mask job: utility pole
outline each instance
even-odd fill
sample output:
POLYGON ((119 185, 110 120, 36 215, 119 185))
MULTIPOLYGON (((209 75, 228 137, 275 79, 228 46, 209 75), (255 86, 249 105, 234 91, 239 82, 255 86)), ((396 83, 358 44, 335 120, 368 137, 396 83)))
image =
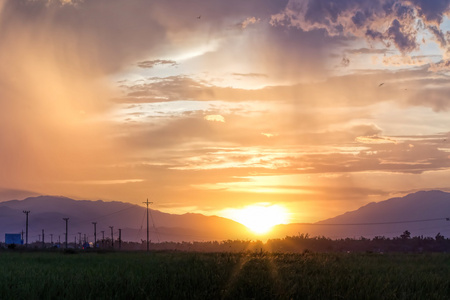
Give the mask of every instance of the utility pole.
POLYGON ((53 247, 53 234, 50 234, 51 240, 51 244, 53 247))
POLYGON ((119 229, 119 241, 118 239, 119 243, 119 251, 121 248, 121 230, 119 227, 118 231, 119 229))
POLYGON ((79 248, 81 248, 81 232, 78 232, 79 236, 79 248))
POLYGON ((83 244, 86 244, 87 240, 86 238, 86 234, 84 234, 84 240, 83 244))
POLYGON ((102 247, 104 247, 104 235, 105 231, 101 231, 102 235, 102 247))
POLYGON ((22 212, 26 214, 26 247, 28 247, 28 216, 30 212, 31 211, 27 211, 25 210, 22 212))
POLYGON ((44 229, 42 229, 42 247, 45 248, 45 242, 44 233, 44 229))
POLYGON ((151 204, 154 202, 149 202, 147 197, 147 201, 142 203, 146 204, 147 208, 147 252, 149 252, 149 208, 148 208, 150 203, 151 204))
POLYGON ((96 226, 97 222, 92 222, 92 223, 94 226, 94 248, 96 248, 96 243, 97 239, 96 236, 96 226))
POLYGON ((111 242, 112 248, 114 248, 114 244, 113 231, 113 226, 109 226, 109 227, 111 230, 111 242))
POLYGON ((65 242, 65 247, 67 250, 68 246, 68 223, 69 217, 68 219, 67 217, 62 219, 65 221, 66 225, 66 229, 65 242))

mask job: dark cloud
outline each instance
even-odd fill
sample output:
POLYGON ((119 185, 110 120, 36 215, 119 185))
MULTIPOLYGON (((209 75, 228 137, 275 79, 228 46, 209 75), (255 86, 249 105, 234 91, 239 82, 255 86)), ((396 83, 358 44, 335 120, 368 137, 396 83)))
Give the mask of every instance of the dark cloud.
POLYGON ((383 42, 384 42, 384 35, 382 33, 375 30, 370 29, 367 29, 366 33, 365 31, 365 37, 366 37, 370 40, 378 41, 383 42))
POLYGON ((441 48, 445 48, 447 46, 447 42, 446 38, 444 34, 440 29, 433 25, 434 26, 428 26, 428 30, 433 34, 436 39, 436 40, 441 47, 441 48))
POLYGON ((415 6, 420 16, 427 22, 432 22, 439 25, 442 21, 444 14, 449 12, 450 6, 450 0, 441 0, 435 1, 431 0, 410 0, 415 6))
POLYGON ((388 46, 392 42, 395 47, 403 53, 408 53, 417 48, 417 19, 426 24, 432 24, 438 28, 443 19, 443 15, 450 12, 449 1, 433 1, 419 0, 411 1, 391 0, 387 1, 377 0, 340 0, 291 0, 283 12, 272 16, 272 25, 296 27, 306 31, 322 29, 332 36, 337 35, 346 38, 353 36, 365 37, 369 40, 381 42, 388 46), (390 24, 386 29, 385 24, 390 24))
POLYGON ((396 18, 392 23, 387 32, 387 36, 393 41, 397 48, 403 52, 410 52, 416 49, 419 46, 416 42, 416 32, 408 32, 404 30, 404 28, 396 18))
POLYGON ((360 11, 358 11, 352 18, 353 23, 355 24, 357 28, 361 28, 366 23, 367 17, 360 11))

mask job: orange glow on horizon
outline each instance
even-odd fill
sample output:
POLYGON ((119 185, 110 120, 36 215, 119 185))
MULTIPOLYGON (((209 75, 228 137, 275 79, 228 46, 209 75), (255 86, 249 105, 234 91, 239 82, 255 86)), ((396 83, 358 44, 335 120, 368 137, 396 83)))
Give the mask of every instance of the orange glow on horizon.
POLYGON ((289 223, 289 214, 286 208, 282 206, 278 205, 269 205, 262 203, 264 204, 260 204, 250 205, 240 209, 228 209, 224 211, 224 216, 228 218, 232 219, 244 225, 248 228, 253 232, 257 234, 264 234, 269 232, 275 225, 284 224, 289 223))

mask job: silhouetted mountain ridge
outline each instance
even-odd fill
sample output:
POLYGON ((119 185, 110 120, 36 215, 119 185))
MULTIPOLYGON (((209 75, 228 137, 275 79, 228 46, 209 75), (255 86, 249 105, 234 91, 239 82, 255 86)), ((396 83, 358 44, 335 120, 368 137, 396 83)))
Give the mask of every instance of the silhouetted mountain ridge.
MULTIPOLYGON (((64 237, 65 229, 64 217, 69 217, 69 240, 73 241, 79 232, 86 233, 91 241, 93 237, 93 222, 97 222, 97 238, 110 236, 110 226, 114 226, 113 233, 116 239, 118 227, 122 229, 122 239, 126 241, 140 241, 146 239, 146 207, 118 201, 86 200, 75 200, 61 196, 38 196, 24 199, 0 202, 0 236, 3 240, 4 233, 19 232, 25 229, 25 215, 22 210, 30 210, 29 221, 30 241, 36 241, 44 228, 47 238, 50 233, 59 238, 64 237)), ((450 217, 450 193, 434 190, 432 191, 422 191, 378 202, 371 202, 355 210, 312 224, 295 224, 279 225, 266 237, 279 238, 307 233, 313 236, 324 236, 333 238, 386 236, 390 237, 398 236, 407 229, 412 235, 435 236, 438 232, 445 236, 450 236, 450 223, 444 219, 450 217), (440 219, 436 221, 423 221, 430 219, 440 219), (379 223, 371 226, 370 223, 379 223)), ((150 209, 150 240, 155 241, 194 241, 240 239, 258 239, 246 227, 232 220, 216 216, 206 216, 198 213, 172 214, 150 209)))
MULTIPOLYGON (((13 200, 0 202, 0 227, 3 233, 20 232, 25 229, 25 215, 22 210, 29 210, 29 241, 37 240, 43 228, 49 234, 53 234, 59 238, 65 234, 65 223, 62 218, 69 217, 69 240, 73 241, 79 232, 87 234, 91 241, 93 240, 93 222, 97 222, 97 238, 103 236, 110 237, 110 226, 114 226, 113 233, 117 238, 117 229, 122 228, 122 239, 126 241, 140 241, 146 238, 146 207, 129 203, 114 201, 109 202, 100 200, 93 201, 87 200, 75 200, 61 196, 38 196, 27 198, 23 200, 13 200)), ((236 239, 250 238, 250 234, 245 226, 234 221, 216 216, 208 216, 190 213, 180 215, 165 213, 150 208, 150 239, 154 241, 182 241, 236 239)), ((5 235, 0 231, 2 239, 5 235)))
POLYGON ((356 210, 345 213, 310 225, 302 224, 292 224, 277 226, 274 231, 274 235, 295 235, 301 233, 308 233, 314 236, 324 236, 333 238, 356 237, 363 237, 385 236, 390 237, 399 236, 402 232, 406 230, 410 231, 412 235, 420 235, 433 237, 439 232, 444 235, 450 236, 450 223, 444 219, 450 217, 450 193, 437 190, 421 191, 410 194, 403 197, 397 197, 378 202, 372 202, 365 205, 356 210), (390 223, 386 224, 369 225, 370 223, 390 223), (436 221, 426 221, 424 220, 441 219, 436 221), (354 225, 335 225, 337 224, 356 224, 354 225), (396 224, 391 224, 395 222, 400 222, 396 224))

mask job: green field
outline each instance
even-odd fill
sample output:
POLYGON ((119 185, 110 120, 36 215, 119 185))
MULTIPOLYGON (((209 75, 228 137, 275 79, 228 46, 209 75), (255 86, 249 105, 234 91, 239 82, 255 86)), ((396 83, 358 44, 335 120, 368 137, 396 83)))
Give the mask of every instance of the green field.
POLYGON ((120 253, 88 253, 66 254, 62 252, 0 252, 0 299, 450 299, 450 254, 357 254, 335 253, 278 254, 260 253, 194 253, 180 252, 120 253))

